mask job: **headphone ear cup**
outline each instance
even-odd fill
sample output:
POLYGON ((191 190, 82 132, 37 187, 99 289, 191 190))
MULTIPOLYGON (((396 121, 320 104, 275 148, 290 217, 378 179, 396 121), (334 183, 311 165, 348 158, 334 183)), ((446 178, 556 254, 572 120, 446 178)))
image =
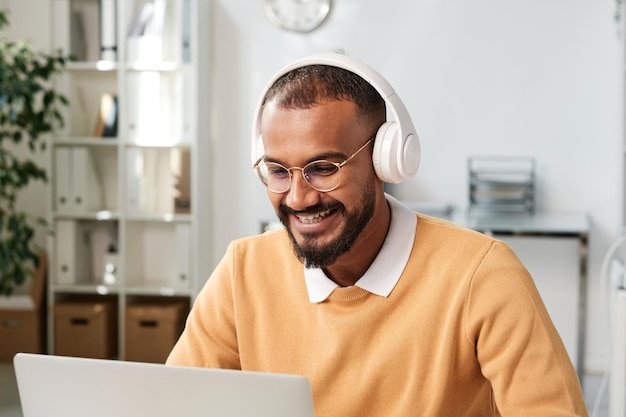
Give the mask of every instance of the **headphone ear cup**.
POLYGON ((384 182, 391 183, 400 183, 405 177, 397 159, 397 150, 400 145, 399 131, 398 126, 395 121, 389 121, 382 124, 376 135, 372 156, 373 165, 378 178, 384 182))

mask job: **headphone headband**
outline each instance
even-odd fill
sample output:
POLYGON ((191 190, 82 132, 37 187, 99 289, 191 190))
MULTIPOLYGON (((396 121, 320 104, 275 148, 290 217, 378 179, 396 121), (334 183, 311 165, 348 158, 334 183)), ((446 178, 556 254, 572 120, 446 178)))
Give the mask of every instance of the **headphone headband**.
POLYGON ((378 175, 383 181, 396 183, 415 174, 419 165, 420 153, 419 140, 411 119, 406 108, 390 84, 376 71, 367 65, 349 56, 332 53, 322 53, 308 56, 295 61, 279 70, 269 81, 264 88, 256 106, 253 120, 252 133, 251 159, 253 164, 262 156, 261 127, 261 119, 263 102, 268 91, 280 77, 295 69, 311 65, 325 65, 344 69, 358 75, 370 84, 381 96, 385 101, 394 118, 395 122, 388 122, 384 124, 379 133, 375 142, 373 160, 378 175))

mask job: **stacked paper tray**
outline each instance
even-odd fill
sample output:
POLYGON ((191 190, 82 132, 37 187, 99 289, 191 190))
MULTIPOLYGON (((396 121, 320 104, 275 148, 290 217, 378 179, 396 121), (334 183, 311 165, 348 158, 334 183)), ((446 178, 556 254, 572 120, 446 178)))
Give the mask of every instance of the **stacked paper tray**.
POLYGON ((468 159, 469 179, 469 206, 471 212, 533 212, 535 201, 535 162, 533 158, 523 157, 472 157, 468 159))

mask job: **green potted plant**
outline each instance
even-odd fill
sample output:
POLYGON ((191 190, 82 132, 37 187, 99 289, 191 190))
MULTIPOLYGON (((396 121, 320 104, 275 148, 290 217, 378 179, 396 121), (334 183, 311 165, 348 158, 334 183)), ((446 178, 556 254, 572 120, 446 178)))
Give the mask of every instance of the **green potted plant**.
POLYGON ((18 157, 14 151, 18 146, 28 146, 27 156, 45 151, 45 135, 50 133, 58 126, 63 126, 63 117, 59 111, 60 107, 68 104, 66 97, 56 91, 52 82, 53 76, 61 71, 68 57, 50 55, 37 51, 28 41, 10 41, 5 31, 9 23, 6 11, 0 10, 0 295, 9 295, 31 275, 38 263, 39 250, 34 243, 35 228, 37 224, 46 225, 45 219, 35 217, 16 207, 17 196, 32 181, 47 181, 46 170, 28 157, 18 157))

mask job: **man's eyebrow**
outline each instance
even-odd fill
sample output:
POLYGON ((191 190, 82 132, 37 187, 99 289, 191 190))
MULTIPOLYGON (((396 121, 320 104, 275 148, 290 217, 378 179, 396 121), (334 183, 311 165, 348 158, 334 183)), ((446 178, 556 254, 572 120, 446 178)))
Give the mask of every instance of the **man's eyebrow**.
MULTIPOLYGON (((335 159, 340 160, 348 158, 344 153, 336 151, 330 151, 323 153, 319 154, 307 160, 303 166, 312 162, 322 160, 333 160, 335 159)), ((286 167, 285 163, 279 159, 266 155, 261 158, 265 162, 269 162, 276 163, 282 165, 286 167)))

